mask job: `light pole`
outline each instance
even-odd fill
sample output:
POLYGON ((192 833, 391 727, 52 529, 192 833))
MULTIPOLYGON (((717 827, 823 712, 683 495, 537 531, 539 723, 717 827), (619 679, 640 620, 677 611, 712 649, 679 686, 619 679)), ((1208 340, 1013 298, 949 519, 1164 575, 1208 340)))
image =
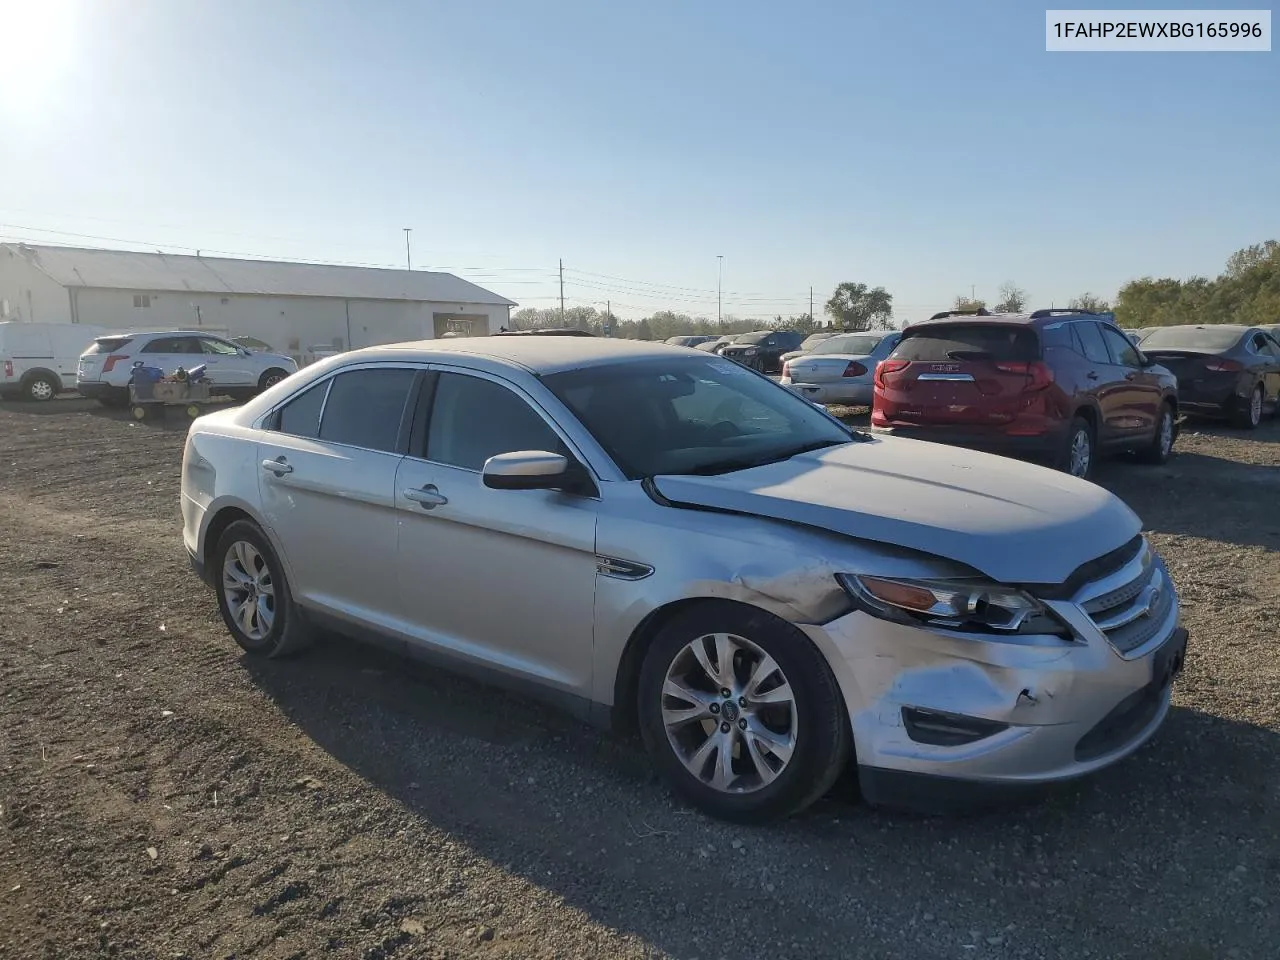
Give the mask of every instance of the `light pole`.
POLYGON ((723 331, 722 308, 722 289, 723 255, 717 255, 718 267, 717 294, 717 317, 718 329, 723 331))
POLYGON ((405 236, 406 254, 406 259, 407 269, 412 270, 412 265, 411 257, 410 238, 412 228, 403 228, 405 236))

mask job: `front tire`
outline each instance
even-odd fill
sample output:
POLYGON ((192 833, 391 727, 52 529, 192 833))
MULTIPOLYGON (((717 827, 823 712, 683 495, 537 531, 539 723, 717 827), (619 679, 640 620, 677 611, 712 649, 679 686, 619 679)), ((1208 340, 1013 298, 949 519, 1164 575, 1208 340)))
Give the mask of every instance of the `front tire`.
POLYGON ((1171 455, 1176 434, 1176 426, 1172 407, 1168 402, 1162 405, 1155 432, 1150 443, 1139 452, 1139 457, 1143 462, 1155 465, 1161 465, 1167 462, 1171 455))
POLYGON ((289 375, 285 370, 278 368, 272 368, 263 373, 260 378, 258 384, 258 391, 262 392, 279 383, 289 375))
POLYGON ((269 658, 285 657, 306 646, 310 639, 300 613, 295 604, 280 560, 265 535, 257 525, 246 519, 230 524, 220 537, 214 552, 211 573, 222 618, 233 638, 248 653, 269 658))
POLYGON ((659 774, 676 793, 712 816, 741 823, 763 823, 789 816, 810 805, 829 790, 851 757, 852 738, 839 687, 824 657, 798 629, 769 613, 732 603, 710 600, 675 616, 652 641, 642 665, 638 687, 638 715, 642 739, 659 774))

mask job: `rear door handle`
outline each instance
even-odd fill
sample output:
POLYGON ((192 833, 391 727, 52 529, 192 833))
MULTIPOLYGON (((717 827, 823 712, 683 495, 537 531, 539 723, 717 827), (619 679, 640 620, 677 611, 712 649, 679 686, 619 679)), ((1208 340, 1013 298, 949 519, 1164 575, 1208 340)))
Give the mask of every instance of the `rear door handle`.
POLYGON ((425 509, 434 509, 434 507, 447 504, 449 499, 441 494, 435 484, 428 484, 421 488, 413 488, 403 491, 403 496, 407 499, 417 503, 425 509))
POLYGON ((293 466, 287 463, 284 457, 273 459, 265 459, 260 463, 263 470, 273 473, 278 477, 293 472, 293 466))

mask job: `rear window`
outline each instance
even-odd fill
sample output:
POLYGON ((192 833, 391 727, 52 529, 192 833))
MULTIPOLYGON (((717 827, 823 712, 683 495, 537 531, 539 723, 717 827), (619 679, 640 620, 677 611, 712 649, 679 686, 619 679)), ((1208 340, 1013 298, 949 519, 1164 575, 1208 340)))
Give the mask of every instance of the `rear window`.
POLYGON ((128 337, 102 337, 94 340, 84 352, 86 355, 115 353, 130 342, 132 338, 128 337))
POLYGON ((992 324, 931 325, 914 333, 908 333, 891 355, 897 359, 928 362, 965 361, 1031 361, 1040 359, 1038 339, 1034 331, 1024 326, 1004 326, 992 324))
POLYGON ((1163 349, 1181 349, 1202 352, 1218 352, 1230 349, 1241 339, 1244 332, 1240 327, 1185 326, 1177 327, 1157 328, 1142 340, 1141 344, 1143 351, 1153 351, 1163 349))
POLYGON ((811 351, 816 354, 840 354, 861 356, 871 354, 882 339, 882 335, 863 335, 859 336, 836 336, 821 343, 811 351))

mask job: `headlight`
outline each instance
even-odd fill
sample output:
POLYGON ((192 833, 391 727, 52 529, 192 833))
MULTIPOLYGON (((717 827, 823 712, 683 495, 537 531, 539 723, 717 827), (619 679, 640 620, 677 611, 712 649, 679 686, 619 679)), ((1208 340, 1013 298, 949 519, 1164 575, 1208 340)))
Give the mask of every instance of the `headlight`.
POLYGON ((978 580, 939 580, 883 578, 863 575, 841 574, 838 578, 842 585, 865 611, 881 618, 907 624, 983 633, 1069 635, 1069 628, 1033 597, 1021 590, 978 580))

